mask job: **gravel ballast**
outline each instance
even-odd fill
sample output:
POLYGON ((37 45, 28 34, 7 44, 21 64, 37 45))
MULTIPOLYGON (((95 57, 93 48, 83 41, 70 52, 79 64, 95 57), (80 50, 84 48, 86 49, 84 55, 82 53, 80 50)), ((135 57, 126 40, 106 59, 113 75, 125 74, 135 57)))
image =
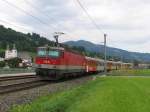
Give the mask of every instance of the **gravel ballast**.
POLYGON ((23 104, 28 103, 37 98, 41 96, 51 94, 49 93, 54 93, 58 91, 61 91, 73 88, 74 87, 85 83, 89 81, 90 80, 92 80, 92 76, 85 76, 87 77, 82 77, 74 79, 66 80, 67 81, 51 82, 50 80, 50 83, 46 85, 30 89, 16 92, 3 95, 0 96, 0 112, 7 112, 10 108, 11 106, 19 104, 23 104))

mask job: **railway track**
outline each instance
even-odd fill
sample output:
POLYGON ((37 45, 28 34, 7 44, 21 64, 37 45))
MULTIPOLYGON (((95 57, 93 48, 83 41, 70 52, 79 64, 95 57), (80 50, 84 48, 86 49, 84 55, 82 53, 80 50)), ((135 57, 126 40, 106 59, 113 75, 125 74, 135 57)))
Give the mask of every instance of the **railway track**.
POLYGON ((36 78, 38 76, 34 75, 24 75, 20 76, 12 76, 0 77, 0 82, 5 81, 14 80, 25 79, 36 78))
POLYGON ((0 85, 0 94, 10 93, 13 92, 27 89, 35 87, 44 85, 48 84, 48 82, 40 80, 34 80, 36 81, 31 81, 19 83, 10 84, 4 85, 0 85))

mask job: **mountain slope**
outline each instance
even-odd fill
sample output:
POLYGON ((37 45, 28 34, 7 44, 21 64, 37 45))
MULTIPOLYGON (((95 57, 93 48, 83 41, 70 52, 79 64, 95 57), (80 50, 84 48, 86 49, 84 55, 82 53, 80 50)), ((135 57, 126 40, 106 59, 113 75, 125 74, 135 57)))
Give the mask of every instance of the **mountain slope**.
MULTIPOLYGON (((125 50, 120 49, 111 47, 107 47, 107 55, 112 56, 116 56, 122 58, 126 60, 136 60, 144 62, 150 62, 150 53, 143 53, 133 52, 129 52, 125 50)), ((103 53, 104 51, 104 46, 102 45, 92 43, 88 41, 80 40, 78 41, 70 41, 63 43, 68 45, 71 46, 80 46, 84 47, 87 51, 94 52, 99 53, 97 52, 103 53)))
POLYGON ((10 28, 5 28, 4 26, 0 26, 0 51, 2 51, 7 48, 5 47, 9 44, 12 49, 12 45, 15 44, 17 49, 17 50, 22 51, 28 51, 35 52, 37 47, 40 46, 42 46, 46 44, 52 45, 55 43, 51 41, 43 37, 42 37, 38 34, 34 33, 30 34, 31 33, 26 34, 19 32, 16 31, 10 28))

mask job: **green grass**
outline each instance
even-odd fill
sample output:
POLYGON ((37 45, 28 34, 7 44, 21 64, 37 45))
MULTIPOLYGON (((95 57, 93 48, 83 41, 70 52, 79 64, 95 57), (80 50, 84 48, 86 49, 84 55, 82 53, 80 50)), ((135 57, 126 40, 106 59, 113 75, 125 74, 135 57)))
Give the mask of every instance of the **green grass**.
POLYGON ((13 107, 10 112, 150 112, 150 78, 146 78, 142 77, 143 78, 123 77, 101 77, 86 84, 77 88, 63 92, 47 96, 44 96, 36 100, 29 104, 17 106, 13 107))
POLYGON ((109 75, 114 75, 119 76, 123 75, 124 76, 150 76, 150 69, 132 69, 128 70, 120 70, 111 72, 109 75))

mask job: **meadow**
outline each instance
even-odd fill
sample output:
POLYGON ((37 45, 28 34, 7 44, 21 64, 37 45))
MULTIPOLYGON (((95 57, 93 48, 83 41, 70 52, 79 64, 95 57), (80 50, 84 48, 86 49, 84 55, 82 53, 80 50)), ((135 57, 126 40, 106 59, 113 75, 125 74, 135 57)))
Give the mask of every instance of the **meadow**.
POLYGON ((108 74, 108 75, 119 76, 150 76, 150 69, 130 69, 128 70, 121 70, 113 71, 109 73, 108 74))
POLYGON ((35 100, 29 104, 15 106, 9 111, 12 112, 150 112, 150 78, 148 77, 116 77, 110 76, 106 77, 102 77, 96 76, 98 77, 94 80, 88 82, 88 83, 70 90, 48 95, 49 96, 43 96, 36 100, 35 100))

